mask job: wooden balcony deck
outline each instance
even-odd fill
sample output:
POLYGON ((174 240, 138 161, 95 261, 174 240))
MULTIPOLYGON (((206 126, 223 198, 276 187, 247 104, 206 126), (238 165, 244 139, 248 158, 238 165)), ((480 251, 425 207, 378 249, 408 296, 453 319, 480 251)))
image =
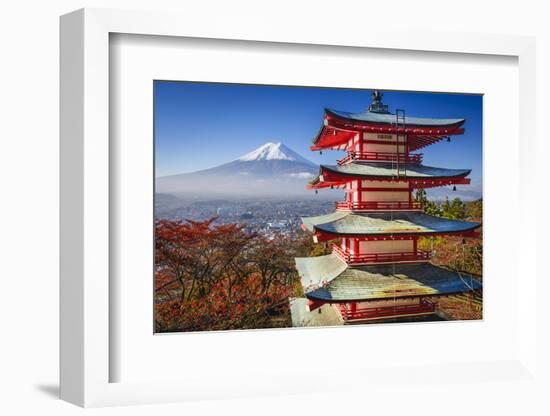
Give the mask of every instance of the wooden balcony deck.
POLYGON ((423 158, 422 154, 408 154, 403 153, 375 152, 348 152, 347 156, 337 161, 338 165, 341 165, 355 161, 384 162, 394 162, 399 161, 399 163, 407 163, 418 164, 422 163, 423 158))
POLYGON ((340 201, 335 203, 336 209, 340 211, 366 210, 396 210, 409 211, 413 210, 418 211, 422 211, 422 203, 415 201, 408 202, 408 201, 368 201, 360 202, 340 201))
POLYGON ((420 250, 413 252, 385 253, 352 254, 333 243, 332 248, 333 253, 348 264, 370 264, 383 263, 424 262, 430 260, 432 256, 431 252, 420 250))

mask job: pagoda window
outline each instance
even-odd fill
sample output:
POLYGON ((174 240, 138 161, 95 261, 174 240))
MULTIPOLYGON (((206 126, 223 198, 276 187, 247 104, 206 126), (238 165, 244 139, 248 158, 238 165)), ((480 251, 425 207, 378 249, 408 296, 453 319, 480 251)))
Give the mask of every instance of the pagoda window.
POLYGON ((385 141, 389 143, 394 142, 395 144, 396 138, 396 134, 389 134, 369 133, 363 133, 363 140, 368 141, 385 141))

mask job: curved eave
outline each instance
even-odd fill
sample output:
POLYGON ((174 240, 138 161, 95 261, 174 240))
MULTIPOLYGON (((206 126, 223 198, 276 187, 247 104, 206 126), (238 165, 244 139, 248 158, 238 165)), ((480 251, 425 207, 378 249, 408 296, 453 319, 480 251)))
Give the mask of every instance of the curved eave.
POLYGON ((327 179, 327 178, 323 173, 322 164, 320 167, 318 176, 317 176, 308 183, 307 189, 315 189, 332 188, 330 187, 339 188, 345 188, 346 180, 340 180, 340 178, 336 178, 336 180, 327 179))
MULTIPOLYGON (((451 132, 459 128, 465 123, 465 119, 451 119, 452 121, 447 121, 447 119, 438 119, 442 121, 437 123, 437 119, 430 119, 434 122, 426 123, 421 122, 419 118, 415 117, 405 117, 405 126, 412 129, 418 128, 417 129, 427 128, 432 129, 445 129, 449 131, 447 134, 454 134, 451 132)), ((325 115, 336 120, 349 123, 358 123, 367 126, 371 125, 382 126, 393 126, 394 120, 383 121, 381 120, 363 120, 359 118, 351 117, 347 117, 336 111, 325 107, 325 115)), ((396 118, 395 114, 389 114, 393 120, 396 118)))
POLYGON ((388 299, 395 299, 416 298, 437 297, 457 295, 471 291, 469 290, 459 290, 442 293, 426 293, 422 294, 420 293, 405 295, 393 295, 390 297, 380 297, 376 298, 366 297, 350 297, 334 299, 325 295, 330 294, 329 290, 322 288, 310 292, 303 295, 308 299, 314 301, 332 303, 344 303, 351 302, 370 301, 388 299))
MULTIPOLYGON (((320 165, 320 175, 327 176, 332 175, 344 178, 361 179, 391 179, 397 175, 397 168, 394 172, 386 174, 368 174, 342 171, 338 166, 320 165)), ((407 172, 406 176, 401 178, 404 180, 435 180, 446 179, 463 178, 467 176, 471 173, 471 169, 456 169, 454 174, 438 175, 429 175, 425 174, 421 175, 407 172)))
POLYGON ((460 230, 440 231, 436 230, 414 231, 395 231, 373 232, 337 232, 325 230, 321 227, 315 225, 313 230, 309 230, 306 226, 306 230, 311 231, 318 237, 318 241, 329 241, 344 237, 379 237, 383 238, 385 237, 390 238, 395 236, 404 237, 440 236, 447 236, 445 235, 464 237, 479 237, 475 232, 482 224, 480 223, 471 223, 475 225, 467 229, 460 230))
POLYGON ((313 145, 309 147, 311 151, 319 151, 327 149, 340 150, 344 150, 348 142, 357 132, 337 130, 332 129, 323 123, 317 134, 313 140, 313 145))
POLYGON ((332 189, 339 189, 337 188, 344 189, 345 187, 345 182, 337 181, 331 181, 333 182, 325 181, 321 181, 318 176, 305 187, 310 190, 325 189, 329 188, 332 189))
POLYGON ((317 177, 307 184, 306 188, 311 190, 332 188, 330 189, 339 188, 345 189, 345 182, 343 181, 326 181, 322 180, 320 176, 317 177))
MULTIPOLYGON (((319 175, 309 182, 308 189, 319 189, 331 187, 343 187, 347 182, 358 179, 363 180, 390 181, 401 181, 410 182, 415 187, 422 188, 426 188, 451 185, 465 185, 470 183, 470 179, 466 178, 472 171, 469 169, 463 169, 447 170, 453 174, 416 174, 407 172, 405 176, 397 177, 397 170, 383 174, 377 174, 341 171, 341 167, 337 166, 321 165, 319 171, 319 175)), ((423 168, 423 166, 416 165, 413 169, 423 168)), ((430 169, 435 169, 440 171, 444 171, 443 169, 424 167, 430 169)))
POLYGON ((353 237, 382 238, 423 236, 436 235, 457 235, 471 237, 476 237, 475 230, 481 226, 481 222, 472 222, 442 218, 419 212, 375 212, 367 214, 354 213, 341 211, 337 211, 330 214, 312 217, 303 217, 302 222, 306 230, 315 234, 320 242, 348 236, 353 237))

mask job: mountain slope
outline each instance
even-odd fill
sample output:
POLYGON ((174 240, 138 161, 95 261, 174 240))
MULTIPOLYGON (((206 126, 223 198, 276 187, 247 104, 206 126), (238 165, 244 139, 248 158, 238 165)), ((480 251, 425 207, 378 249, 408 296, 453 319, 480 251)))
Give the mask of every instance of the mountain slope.
POLYGON ((234 161, 208 169, 195 172, 192 174, 209 175, 247 175, 270 176, 291 175, 304 174, 300 176, 307 178, 316 174, 318 170, 318 166, 294 152, 282 143, 272 143, 270 142, 243 156, 234 161))
POLYGON ((319 167, 281 143, 273 143, 269 142, 233 161, 212 168, 190 173, 161 177, 156 179, 156 192, 163 193, 171 193, 196 199, 224 198, 233 197, 237 198, 248 197, 297 197, 312 198, 315 193, 306 189, 307 184, 318 172, 319 167))

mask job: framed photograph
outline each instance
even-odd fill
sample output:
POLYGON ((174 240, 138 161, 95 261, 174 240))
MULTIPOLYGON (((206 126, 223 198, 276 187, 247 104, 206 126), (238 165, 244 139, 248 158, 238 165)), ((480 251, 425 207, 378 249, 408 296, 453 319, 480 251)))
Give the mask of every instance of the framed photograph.
POLYGON ((61 397, 82 407, 269 395, 369 391, 373 399, 385 391, 389 382, 405 396, 412 385, 461 382, 497 398, 499 383, 537 386, 536 361, 535 287, 537 278, 533 249, 523 241, 536 241, 535 216, 528 211, 535 195, 527 170, 535 148, 534 121, 534 40, 520 37, 441 33, 435 36, 372 23, 370 38, 348 31, 329 35, 319 28, 308 31, 251 26, 246 36, 233 34, 229 21, 207 27, 170 14, 86 9, 61 17, 61 397), (509 227, 509 212, 517 212, 517 227, 509 227))
POLYGON ((324 326, 482 319, 482 232, 482 99, 479 95, 277 86, 154 80, 155 177, 155 333, 324 326), (422 113, 447 114, 446 118, 412 116, 404 108, 422 113), (439 142, 430 158, 419 151, 439 142), (267 140, 266 136, 286 136, 286 142, 267 140), (460 168, 462 162, 476 165, 473 169, 460 168), (305 158, 306 151, 318 151, 315 157, 305 158), (350 112, 336 110, 332 107, 355 108, 350 112), (462 136, 451 145, 452 136, 462 136))

